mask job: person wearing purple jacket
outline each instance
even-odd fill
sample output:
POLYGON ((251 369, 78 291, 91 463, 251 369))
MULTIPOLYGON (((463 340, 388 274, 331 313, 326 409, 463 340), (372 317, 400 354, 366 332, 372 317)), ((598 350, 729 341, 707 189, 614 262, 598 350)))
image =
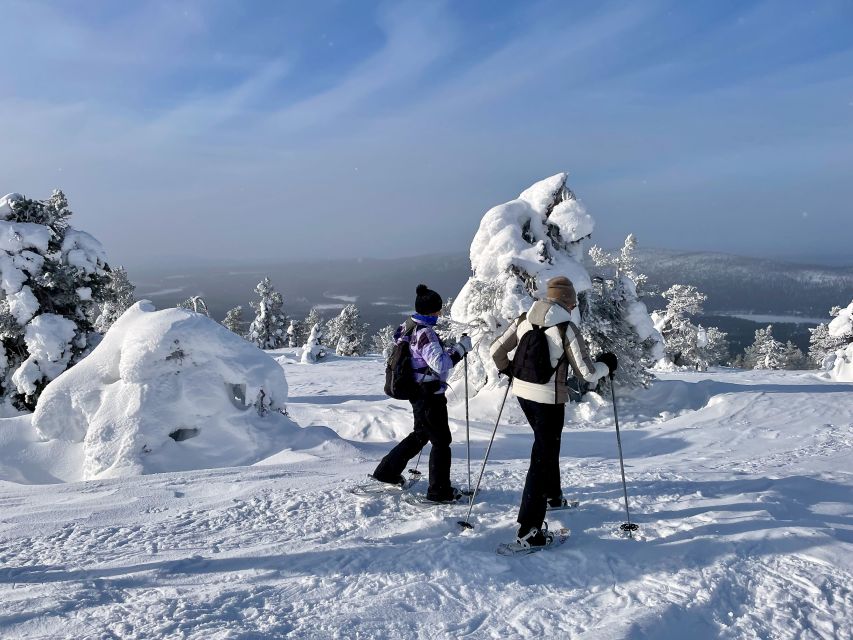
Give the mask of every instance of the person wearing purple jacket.
POLYGON ((414 430, 382 459, 372 475, 376 480, 392 484, 404 484, 402 474, 408 463, 429 441, 432 445, 429 461, 429 485, 426 499, 441 502, 458 500, 463 494, 450 484, 451 446, 452 440, 448 422, 447 403, 445 395, 449 373, 471 348, 470 338, 465 336, 453 347, 445 348, 434 329, 441 312, 443 301, 439 294, 420 283, 416 290, 415 314, 399 327, 394 334, 394 342, 409 341, 415 379, 422 393, 411 401, 414 419, 414 430))

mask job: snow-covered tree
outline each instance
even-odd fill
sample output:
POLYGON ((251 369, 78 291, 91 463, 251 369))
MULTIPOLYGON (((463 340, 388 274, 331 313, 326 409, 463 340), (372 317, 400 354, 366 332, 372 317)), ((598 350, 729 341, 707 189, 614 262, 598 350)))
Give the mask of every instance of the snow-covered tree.
POLYGON ((94 324, 95 330, 102 334, 106 332, 112 325, 135 301, 135 287, 130 281, 124 268, 120 266, 107 271, 107 281, 104 293, 105 300, 99 307, 100 312, 94 324))
POLYGON ((841 340, 842 344, 836 351, 832 366, 831 375, 833 379, 844 382, 853 382, 853 301, 846 308, 840 309, 828 326, 828 331, 830 335, 841 340))
POLYGON ((0 198, 0 341, 0 397, 20 409, 33 409, 43 388, 67 368, 85 357, 102 336, 95 330, 95 322, 108 298, 109 269, 103 247, 94 237, 70 226, 68 222, 72 214, 65 196, 61 191, 55 191, 51 197, 43 201, 29 199, 14 193, 0 198))
POLYGON ((313 325, 306 343, 303 348, 301 358, 301 363, 315 363, 322 359, 326 356, 326 351, 323 343, 323 337, 320 324, 318 323, 313 325))
POLYGON ((810 339, 809 358, 817 367, 826 370, 831 370, 835 363, 837 352, 853 342, 853 323, 849 323, 845 320, 853 307, 853 301, 843 312, 841 307, 835 306, 830 311, 830 317, 834 319, 828 323, 823 323, 810 330, 810 339), (835 331, 829 331, 834 322, 835 331))
POLYGON ((765 329, 756 329, 754 343, 745 349, 743 363, 745 368, 758 369, 783 369, 785 364, 785 346, 774 338, 772 334, 772 325, 768 325, 765 329))
POLYGON ((250 302, 251 307, 255 310, 256 314, 248 330, 247 339, 263 349, 276 349, 285 345, 286 335, 287 319, 283 311, 283 297, 272 285, 269 277, 265 277, 255 288, 260 300, 250 302))
POLYGON ((227 329, 238 335, 243 336, 244 334, 245 321, 243 315, 243 307, 239 305, 227 311, 222 323, 227 329))
POLYGON ((595 266, 601 274, 593 279, 593 287, 578 298, 582 321, 581 330, 593 353, 611 351, 617 356, 619 363, 616 376, 622 383, 634 386, 646 386, 654 378, 648 369, 664 357, 663 339, 653 323, 646 306, 641 300, 637 287, 645 284, 646 276, 637 272, 634 252, 637 244, 635 236, 631 234, 626 239, 620 252, 611 254, 594 245, 589 252, 595 266))
POLYGON ((210 317, 210 314, 205 301, 202 296, 191 296, 191 297, 178 304, 177 307, 189 310, 210 317))
POLYGON ((656 312, 652 315, 656 327, 664 337, 667 357, 674 365, 695 368, 703 371, 710 365, 719 364, 728 360, 728 349, 727 334, 714 327, 705 328, 692 322, 690 317, 702 313, 702 306, 708 297, 691 285, 675 284, 661 295, 667 300, 667 306, 664 310, 656 312))
POLYGON ((362 322, 356 304, 347 304, 341 311, 339 315, 327 323, 325 335, 330 345, 334 344, 336 353, 343 356, 353 356, 362 355, 366 348, 367 324, 362 322))
POLYGON ((444 303, 441 314, 438 319, 435 329, 436 333, 445 345, 455 344, 465 331, 465 328, 454 322, 451 316, 451 312, 453 303, 453 297, 449 297, 444 303))
POLYGON ((386 360, 389 356, 394 347, 394 334, 396 330, 396 327, 392 325, 388 325, 381 328, 377 333, 372 336, 372 350, 376 353, 381 354, 386 360))
POLYGON ((784 345, 783 354, 782 368, 790 370, 801 370, 809 368, 808 357, 790 340, 784 345))
POLYGON ((699 325, 697 335, 697 341, 699 352, 700 361, 709 366, 729 363, 730 358, 730 351, 728 338, 728 334, 715 327, 711 327, 705 328, 699 325))
POLYGON ((301 323, 295 320, 291 319, 288 326, 286 334, 288 347, 294 348, 300 346, 299 338, 300 332, 300 328, 299 326, 301 323))
MULTIPOLYGON (((547 280, 560 275, 568 277, 580 293, 591 287, 591 278, 582 264, 584 255, 583 242, 593 231, 594 221, 566 184, 567 174, 560 173, 535 184, 520 194, 517 199, 492 208, 483 217, 471 244, 470 255, 473 274, 453 301, 451 316, 459 327, 466 327, 475 347, 468 357, 469 382, 471 393, 476 394, 480 389, 498 384, 498 373, 489 355, 489 346, 522 312, 527 310, 535 298, 545 294, 547 280)), ((462 375, 458 366, 453 375, 455 381, 462 375)))
POLYGON ((320 311, 316 307, 312 307, 304 320, 299 323, 297 328, 299 332, 297 338, 301 346, 307 343, 311 332, 314 326, 318 325, 322 334, 324 329, 325 323, 320 311))

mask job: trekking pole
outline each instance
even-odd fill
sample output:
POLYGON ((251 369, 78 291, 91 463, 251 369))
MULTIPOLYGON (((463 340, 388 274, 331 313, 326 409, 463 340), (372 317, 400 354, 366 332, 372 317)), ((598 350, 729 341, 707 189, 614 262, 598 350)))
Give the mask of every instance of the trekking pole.
POLYGON ((619 526, 621 530, 627 532, 629 537, 633 538, 632 532, 638 530, 638 525, 630 522, 630 517, 624 468, 622 447, 617 413, 614 384, 614 378, 612 373, 610 373, 610 383, 613 405, 619 455, 625 505, 627 520, 628 521, 619 526))
POLYGON ((511 378, 502 401, 490 441, 485 455, 476 487, 470 497, 469 508, 468 513, 465 520, 456 522, 464 529, 473 529, 474 527, 469 521, 473 506, 475 497, 478 491, 493 442, 500 419, 512 381, 511 378))
MULTIPOLYGON (((471 490, 471 462, 470 439, 469 412, 468 376, 467 351, 463 357, 464 361, 465 391, 465 406, 466 428, 467 452, 468 491, 468 495, 474 496, 471 490)), ((467 336, 467 333, 462 333, 463 337, 467 336)))

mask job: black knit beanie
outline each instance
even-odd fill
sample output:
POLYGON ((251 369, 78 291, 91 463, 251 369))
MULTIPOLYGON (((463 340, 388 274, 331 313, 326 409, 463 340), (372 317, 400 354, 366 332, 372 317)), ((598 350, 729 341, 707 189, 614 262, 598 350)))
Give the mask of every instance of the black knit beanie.
POLYGON ((443 305, 443 301, 440 295, 423 284, 420 284, 416 289, 415 309, 418 314, 425 315, 435 313, 441 310, 443 305))

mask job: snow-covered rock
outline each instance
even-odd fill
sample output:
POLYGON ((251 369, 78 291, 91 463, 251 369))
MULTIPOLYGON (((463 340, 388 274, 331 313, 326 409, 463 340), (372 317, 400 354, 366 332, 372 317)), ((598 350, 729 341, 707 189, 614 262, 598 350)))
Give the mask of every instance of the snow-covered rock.
POLYGON ((206 316, 178 308, 156 311, 149 301, 139 302, 128 309, 110 329, 103 340, 87 358, 55 379, 43 391, 33 416, 33 424, 43 438, 83 443, 83 479, 131 475, 172 470, 248 464, 281 449, 297 427, 279 411, 285 408, 288 389, 283 370, 270 356, 206 316))

